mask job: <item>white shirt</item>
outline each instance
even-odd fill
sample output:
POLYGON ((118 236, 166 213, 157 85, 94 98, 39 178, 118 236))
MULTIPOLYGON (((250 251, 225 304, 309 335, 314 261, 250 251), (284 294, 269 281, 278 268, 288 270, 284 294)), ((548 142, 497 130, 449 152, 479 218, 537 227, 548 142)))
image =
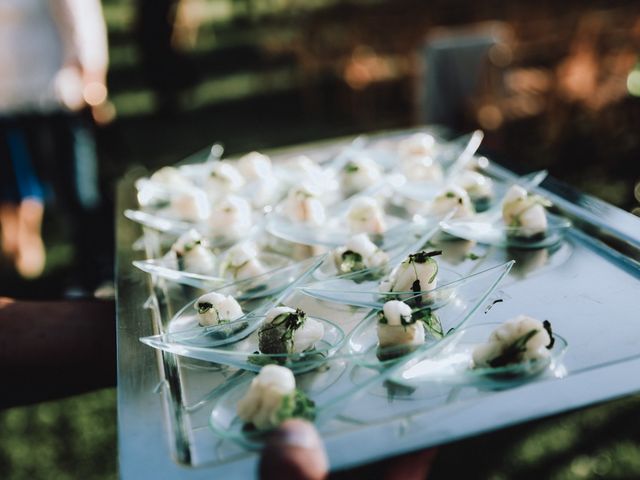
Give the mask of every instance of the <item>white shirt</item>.
POLYGON ((63 66, 72 62, 85 70, 106 70, 107 58, 106 32, 99 0, 0 0, 0 114, 9 114, 19 112, 43 112, 61 110, 63 104, 61 100, 63 88, 70 95, 82 95, 83 83, 76 70, 64 77, 59 74, 63 66))

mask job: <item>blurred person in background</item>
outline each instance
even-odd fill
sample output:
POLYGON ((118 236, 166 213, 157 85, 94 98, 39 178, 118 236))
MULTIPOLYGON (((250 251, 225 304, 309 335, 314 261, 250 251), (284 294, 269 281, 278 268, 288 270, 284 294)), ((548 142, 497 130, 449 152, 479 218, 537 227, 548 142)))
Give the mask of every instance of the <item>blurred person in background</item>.
POLYGON ((84 264, 81 271, 95 271, 91 243, 99 231, 94 228, 94 218, 101 205, 98 183, 97 160, 89 112, 98 121, 103 121, 107 95, 106 78, 108 58, 106 29, 99 0, 0 0, 0 202, 0 226, 2 230, 2 246, 4 254, 14 260, 15 267, 22 276, 32 278, 41 275, 45 264, 45 252, 40 233, 44 203, 50 190, 55 200, 69 218, 77 263, 84 264))

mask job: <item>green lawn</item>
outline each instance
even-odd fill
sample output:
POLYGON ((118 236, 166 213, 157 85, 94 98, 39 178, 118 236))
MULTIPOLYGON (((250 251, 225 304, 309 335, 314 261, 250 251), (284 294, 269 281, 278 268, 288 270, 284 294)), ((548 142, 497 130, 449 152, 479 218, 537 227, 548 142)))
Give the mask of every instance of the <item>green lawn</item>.
POLYGON ((116 389, 107 389, 62 400, 47 402, 31 406, 14 408, 0 412, 0 478, 8 480, 79 480, 104 480, 117 478, 116 415, 116 389))

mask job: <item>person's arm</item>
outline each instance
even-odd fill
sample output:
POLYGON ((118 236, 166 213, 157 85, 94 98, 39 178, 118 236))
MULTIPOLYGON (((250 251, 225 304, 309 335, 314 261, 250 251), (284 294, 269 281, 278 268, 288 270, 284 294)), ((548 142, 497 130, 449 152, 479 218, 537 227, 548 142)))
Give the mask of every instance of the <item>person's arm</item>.
MULTIPOLYGON (((49 0, 50 10, 57 26, 63 47, 64 55, 62 72, 66 72, 67 78, 77 75, 80 84, 76 96, 73 87, 68 88, 72 91, 62 95, 64 103, 72 110, 76 110, 87 104, 93 108, 99 107, 105 103, 107 98, 106 78, 108 65, 108 54, 107 33, 100 0, 49 0)), ((68 80, 66 84, 71 84, 72 80, 68 80)))
POLYGON ((0 408, 26 404, 77 394, 100 388, 115 386, 115 369, 115 307, 113 301, 88 300, 84 301, 21 301, 0 297, 0 371, 3 385, 0 397, 0 408))

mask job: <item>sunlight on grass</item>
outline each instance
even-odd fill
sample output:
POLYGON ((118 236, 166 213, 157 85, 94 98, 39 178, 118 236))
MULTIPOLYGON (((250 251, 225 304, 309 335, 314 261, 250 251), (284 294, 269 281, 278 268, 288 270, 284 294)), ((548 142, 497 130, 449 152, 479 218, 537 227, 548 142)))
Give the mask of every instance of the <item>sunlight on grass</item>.
MULTIPOLYGON (((296 83, 296 75, 291 69, 283 68, 259 76, 252 72, 240 73, 211 79, 204 81, 183 96, 182 106, 184 111, 188 111, 226 101, 250 97, 256 95, 275 93, 292 88, 296 83)), ((156 106, 153 92, 145 90, 118 92, 111 97, 119 117, 135 116, 153 113, 156 106)))
POLYGON ((125 31, 129 29, 133 23, 135 11, 132 7, 130 2, 117 2, 113 0, 103 1, 103 14, 109 31, 114 32, 125 31))
POLYGON ((137 66, 140 60, 138 50, 136 46, 131 44, 125 45, 115 45, 110 47, 109 52, 111 69, 116 70, 119 68, 137 66))
POLYGON ((71 398, 24 407, 15 408, 0 412, 0 478, 13 480, 62 479, 77 479, 92 480, 117 478, 116 469, 116 389, 108 389, 71 398))
POLYGON ((243 98, 253 95, 267 93, 273 93, 291 88, 295 85, 295 73, 290 69, 285 68, 258 76, 253 73, 243 73, 232 75, 222 78, 212 79, 201 83, 193 92, 193 97, 189 104, 189 109, 197 108, 222 101, 243 98))
POLYGON ((514 456, 514 460, 521 462, 525 465, 534 464, 547 456, 552 452, 556 452, 568 448, 574 443, 578 436, 579 432, 575 425, 570 422, 560 422, 559 424, 552 427, 539 428, 514 447, 510 453, 514 456))
POLYGON ((154 97, 152 92, 147 90, 141 90, 137 91, 129 91, 115 94, 110 97, 116 109, 117 115, 119 117, 134 116, 148 114, 154 111, 155 107, 154 97))

